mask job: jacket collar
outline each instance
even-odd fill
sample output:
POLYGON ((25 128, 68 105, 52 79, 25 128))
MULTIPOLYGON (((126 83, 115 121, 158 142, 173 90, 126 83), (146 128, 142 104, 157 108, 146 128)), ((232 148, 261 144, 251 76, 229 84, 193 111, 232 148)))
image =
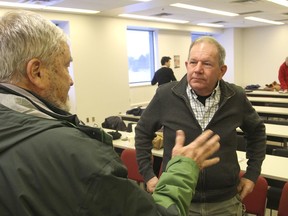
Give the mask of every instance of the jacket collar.
MULTIPOLYGON (((182 78, 176 85, 172 87, 172 92, 180 97, 184 98, 188 101, 188 97, 186 91, 188 83, 187 80, 187 74, 185 74, 182 78)), ((221 91, 220 102, 220 103, 225 101, 234 95, 235 95, 235 92, 222 78, 219 82, 219 86, 221 91)))
POLYGON ((0 83, 0 90, 3 95, 2 97, 3 99, 1 103, 7 107, 14 110, 18 112, 24 112, 29 110, 29 114, 40 117, 47 118, 53 118, 61 120, 65 120, 73 124, 78 125, 80 121, 79 121, 77 116, 60 109, 54 106, 37 95, 31 92, 14 85, 5 83, 0 83), (4 101, 4 97, 10 99, 4 101))

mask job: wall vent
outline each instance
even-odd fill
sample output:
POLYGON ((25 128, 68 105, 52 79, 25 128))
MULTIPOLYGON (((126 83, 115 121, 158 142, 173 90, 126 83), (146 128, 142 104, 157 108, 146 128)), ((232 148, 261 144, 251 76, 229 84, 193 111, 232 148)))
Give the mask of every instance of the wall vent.
POLYGON ((166 16, 170 16, 173 14, 169 13, 163 12, 161 13, 152 15, 152 16, 161 17, 166 16))

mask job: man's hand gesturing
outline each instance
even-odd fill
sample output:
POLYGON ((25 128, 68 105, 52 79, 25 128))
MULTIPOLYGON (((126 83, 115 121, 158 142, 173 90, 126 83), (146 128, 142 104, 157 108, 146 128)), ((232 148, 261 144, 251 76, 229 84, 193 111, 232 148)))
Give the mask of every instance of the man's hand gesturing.
POLYGON ((220 146, 219 142, 220 138, 218 135, 213 133, 213 131, 209 130, 204 131, 204 132, 188 145, 184 146, 185 136, 184 132, 182 130, 178 130, 176 133, 176 138, 175 145, 172 152, 172 157, 181 155, 190 158, 195 161, 198 165, 200 169, 213 165, 219 162, 221 158, 217 157, 207 159, 212 155, 218 150, 220 146))

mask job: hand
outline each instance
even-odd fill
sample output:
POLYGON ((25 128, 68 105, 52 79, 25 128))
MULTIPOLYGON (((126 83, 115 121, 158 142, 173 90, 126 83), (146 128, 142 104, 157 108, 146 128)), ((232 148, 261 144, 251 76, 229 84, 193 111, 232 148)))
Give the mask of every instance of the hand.
POLYGON ((242 177, 240 180, 240 182, 237 188, 238 192, 240 195, 241 200, 243 200, 248 194, 252 192, 255 185, 256 184, 252 181, 246 178, 242 177))
POLYGON ((153 193, 156 187, 156 185, 158 182, 158 178, 155 176, 149 180, 146 184, 147 188, 147 190, 149 193, 153 193))
POLYGON ((219 142, 220 138, 219 136, 213 133, 213 131, 209 130, 204 131, 204 132, 188 145, 184 146, 185 136, 184 132, 182 130, 178 130, 177 132, 176 130, 176 142, 174 147, 172 151, 172 157, 180 155, 190 158, 195 161, 198 165, 200 169, 202 169, 208 167, 217 163, 220 161, 220 157, 215 157, 211 159, 206 159, 208 158, 218 150, 220 146, 219 142))

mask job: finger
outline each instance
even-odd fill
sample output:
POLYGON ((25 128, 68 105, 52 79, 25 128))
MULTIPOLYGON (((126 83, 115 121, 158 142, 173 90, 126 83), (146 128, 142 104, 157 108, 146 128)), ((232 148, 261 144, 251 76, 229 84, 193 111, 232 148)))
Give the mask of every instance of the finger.
POLYGON ((147 190, 149 193, 153 193, 155 189, 155 187, 147 187, 147 190))
POLYGON ((205 131, 192 142, 196 144, 196 146, 201 146, 207 143, 207 141, 211 142, 211 138, 212 136, 214 141, 218 136, 219 138, 218 134, 216 137, 213 136, 214 132, 210 130, 207 130, 205 131))
POLYGON ((179 148, 184 146, 185 139, 185 135, 184 131, 180 130, 178 130, 176 131, 175 146, 177 148, 179 148))
POLYGON ((200 161, 204 161, 205 160, 215 153, 215 152, 219 150, 220 146, 220 143, 216 141, 219 140, 217 136, 215 135, 207 141, 205 145, 201 146, 201 150, 200 148, 198 152, 199 159, 200 161))
POLYGON ((217 164, 220 160, 220 158, 218 157, 216 157, 211 159, 205 160, 202 164, 200 168, 202 168, 200 169, 206 168, 213 165, 217 164))
POLYGON ((240 182, 237 187, 238 194, 239 193, 242 191, 242 186, 240 182))
POLYGON ((240 199, 242 200, 246 197, 247 193, 245 190, 242 190, 240 193, 240 199))
POLYGON ((219 135, 213 133, 213 135, 209 137, 209 138, 206 142, 206 144, 209 148, 209 146, 213 146, 215 143, 219 143, 220 139, 219 135))

